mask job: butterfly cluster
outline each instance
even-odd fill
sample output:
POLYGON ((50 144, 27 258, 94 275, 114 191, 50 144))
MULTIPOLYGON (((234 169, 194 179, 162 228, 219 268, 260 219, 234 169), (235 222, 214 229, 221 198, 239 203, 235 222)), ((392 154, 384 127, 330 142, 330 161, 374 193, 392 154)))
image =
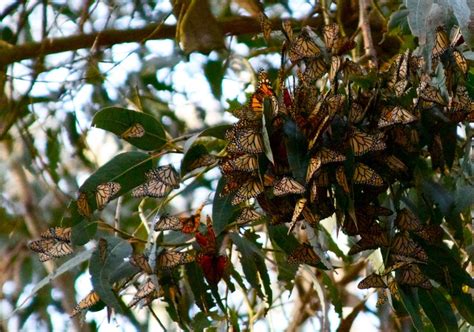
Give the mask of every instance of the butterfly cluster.
POLYGON ((71 228, 52 227, 40 234, 40 239, 28 242, 28 247, 33 251, 37 253, 41 262, 44 262, 49 260, 66 256, 72 254, 74 250, 71 244, 71 228))
MULTIPOLYGON (((220 195, 233 195, 232 203, 248 210, 248 204, 256 204, 263 210, 271 224, 287 224, 290 232, 302 221, 317 230, 320 220, 336 215, 339 229, 356 240, 347 254, 356 255, 367 250, 381 249, 386 255, 384 275, 375 275, 363 281, 359 287, 387 287, 386 277, 396 284, 429 289, 432 285, 422 269, 430 259, 423 246, 440 244, 445 234, 440 225, 431 223, 429 219, 421 221, 406 207, 396 207, 395 212, 381 205, 379 197, 385 194, 391 185, 402 182, 407 187, 413 186, 413 175, 418 156, 429 154, 434 171, 443 173, 451 166, 452 158, 442 152, 447 143, 440 136, 443 129, 456 127, 459 122, 472 119, 474 107, 465 87, 467 62, 459 50, 459 28, 450 43, 442 28, 437 30, 437 40, 433 52, 433 68, 430 72, 422 57, 414 55, 410 50, 398 55, 380 69, 367 68, 348 59, 344 54, 356 45, 349 37, 342 37, 336 24, 323 27, 321 37, 305 26, 298 35, 294 33, 289 22, 284 22, 283 31, 286 38, 282 52, 283 56, 279 79, 279 91, 273 89, 267 76, 260 72, 256 90, 247 104, 237 111, 231 111, 239 120, 227 133, 227 155, 219 165, 226 182, 220 195), (449 81, 442 87, 436 77, 437 66, 443 66, 449 81), (294 73, 292 89, 286 87, 286 73, 294 73), (285 56, 290 60, 290 69, 286 68, 285 56), (433 128, 431 132, 425 131, 426 126, 433 128)), ((292 263, 318 264, 321 260, 309 244, 303 241, 287 258, 292 263)))

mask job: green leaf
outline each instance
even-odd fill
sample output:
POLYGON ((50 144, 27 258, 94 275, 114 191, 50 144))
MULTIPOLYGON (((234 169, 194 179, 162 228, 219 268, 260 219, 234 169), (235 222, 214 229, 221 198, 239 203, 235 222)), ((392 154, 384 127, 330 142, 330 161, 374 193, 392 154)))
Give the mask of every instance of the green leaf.
POLYGON ((122 308, 116 295, 113 290, 113 282, 118 281, 112 279, 113 274, 116 273, 117 267, 121 266, 125 258, 129 257, 132 253, 132 248, 128 242, 119 238, 110 236, 101 238, 107 245, 104 252, 102 252, 99 244, 90 259, 89 270, 94 290, 98 293, 102 301, 119 312, 122 313, 122 308))
POLYGON ((213 308, 215 304, 212 297, 208 292, 208 287, 204 281, 204 277, 202 271, 195 262, 185 265, 186 273, 191 290, 194 295, 194 299, 197 306, 204 312, 209 310, 213 308))
POLYGON ((407 18, 409 13, 410 12, 406 9, 400 9, 400 10, 393 12, 390 16, 387 28, 388 28, 389 31, 395 30, 394 29, 398 28, 404 33, 402 34, 407 34, 410 32, 407 18))
POLYGON ((47 129, 47 135, 46 154, 49 161, 49 165, 50 173, 56 184, 59 180, 59 176, 57 172, 57 169, 60 156, 60 152, 61 146, 58 141, 58 132, 47 129))
POLYGON ((256 248, 254 244, 242 237, 236 233, 230 233, 230 237, 232 241, 236 246, 238 251, 241 253, 240 260, 244 274, 248 283, 255 289, 259 297, 262 298, 264 297, 260 286, 260 282, 258 276, 258 270, 256 262, 257 257, 258 257, 255 253, 256 248))
POLYGON ((305 183, 305 178, 308 164, 310 158, 307 149, 307 142, 305 138, 299 130, 295 123, 291 121, 287 121, 284 125, 284 131, 286 135, 286 139, 285 141, 288 155, 288 159, 290 167, 296 180, 301 183, 305 183))
POLYGON ((117 182, 121 185, 121 189, 116 196, 117 197, 127 192, 146 181, 145 173, 153 167, 153 165, 149 155, 141 152, 126 152, 116 156, 108 162, 102 166, 84 182, 79 191, 87 194, 88 202, 91 210, 95 210, 96 208, 95 192, 98 185, 104 183, 112 181, 117 182))
POLYGON ((199 312, 193 317, 192 322, 193 331, 203 331, 211 326, 211 322, 212 323, 203 312, 199 312))
POLYGON ((198 138, 207 136, 209 137, 213 137, 224 140, 225 138, 225 132, 232 126, 228 125, 219 125, 217 126, 211 127, 204 130, 196 134, 191 137, 185 142, 184 147, 183 149, 185 154, 192 147, 198 138))
POLYGON ((450 192, 446 190, 443 186, 435 182, 427 180, 423 180, 422 186, 424 194, 432 199, 436 203, 437 203, 441 211, 445 216, 449 215, 450 211, 454 204, 454 200, 450 192))
POLYGON ((418 289, 418 294, 421 306, 428 317, 432 323, 436 331, 458 331, 457 321, 453 311, 449 303, 440 291, 435 288, 431 290, 418 289))
POLYGON ((457 309, 462 316, 470 325, 474 325, 474 304, 473 297, 468 293, 469 294, 464 293, 460 293, 452 296, 453 301, 457 309))
POLYGON ((216 236, 220 234, 231 221, 235 219, 237 212, 238 214, 239 207, 231 204, 232 199, 232 195, 226 195, 221 197, 220 193, 221 193, 223 188, 225 184, 225 179, 222 177, 219 181, 216 190, 213 202, 212 213, 213 226, 216 236))
POLYGON ((181 177, 182 177, 188 173, 191 166, 195 161, 204 155, 208 154, 208 151, 204 145, 200 144, 196 144, 190 147, 185 153, 181 163, 181 169, 180 167, 181 177))
POLYGON ((160 149, 167 141, 165 132, 162 125, 153 117, 144 113, 117 107, 107 107, 98 112, 93 118, 92 123, 94 126, 111 132, 120 137, 128 129, 135 124, 139 124, 144 127, 145 132, 142 137, 130 138, 123 138, 129 143, 139 148, 147 151, 160 149))
POLYGON ((425 331, 425 326, 423 323, 422 318, 420 315, 419 309, 419 305, 411 294, 406 293, 403 289, 399 288, 399 290, 400 300, 406 310, 410 316, 412 322, 414 327, 419 331, 425 331))
POLYGON ((204 67, 204 73, 210 85, 212 93, 216 99, 220 100, 222 93, 222 78, 223 80, 225 70, 222 61, 218 61, 208 60, 204 67))
POLYGON ((71 243, 74 245, 81 246, 87 243, 96 234, 97 228, 97 223, 84 220, 84 221, 81 222, 77 224, 72 227, 71 239, 71 243))
POLYGON ((340 319, 341 317, 342 319, 342 303, 341 296, 336 286, 328 276, 326 273, 322 273, 322 280, 328 291, 329 291, 330 301, 334 306, 334 308, 340 319))

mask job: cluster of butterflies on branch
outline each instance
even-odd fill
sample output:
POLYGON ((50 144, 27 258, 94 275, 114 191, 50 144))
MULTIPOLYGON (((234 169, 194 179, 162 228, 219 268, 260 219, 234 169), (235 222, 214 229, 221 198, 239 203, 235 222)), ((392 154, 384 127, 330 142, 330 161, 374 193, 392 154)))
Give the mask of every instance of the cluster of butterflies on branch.
MULTIPOLYGON (((383 272, 371 274, 359 283, 359 288, 378 288, 389 289, 395 297, 397 284, 430 289, 432 284, 421 268, 430 259, 422 244, 435 245, 443 240, 444 232, 440 225, 419 218, 407 208, 396 207, 396 212, 379 205, 379 198, 394 183, 402 181, 407 188, 413 185, 413 172, 417 158, 429 156, 434 170, 446 172, 453 162, 444 151, 446 138, 441 136, 441 130, 449 126, 455 142, 456 124, 463 121, 474 121, 474 107, 465 87, 468 63, 458 48, 463 39, 458 28, 450 39, 443 28, 438 29, 431 59, 433 71, 428 72, 422 57, 413 55, 410 50, 398 55, 382 69, 367 68, 343 56, 356 45, 351 39, 342 36, 336 23, 324 26, 321 37, 306 26, 296 35, 288 22, 283 23, 283 32, 286 38, 282 48, 282 62, 277 95, 265 71, 258 72, 258 83, 247 104, 229 111, 239 120, 225 133, 226 147, 221 155, 202 155, 190 168, 218 165, 225 182, 222 190, 216 194, 230 199, 240 212, 232 226, 246 226, 266 216, 271 225, 287 224, 289 234, 299 225, 302 230, 309 227, 317 231, 320 220, 336 215, 339 230, 359 240, 350 248, 349 255, 380 248, 387 253, 383 272), (432 74, 438 66, 444 67, 444 87, 432 74), (286 86, 287 73, 294 73, 292 89, 286 86)), ((147 305, 164 294, 154 277, 167 270, 196 260, 209 284, 217 284, 224 276, 229 262, 222 245, 218 245, 210 217, 206 219, 207 232, 200 233, 202 205, 192 216, 159 215, 153 222, 155 231, 177 231, 193 236, 199 247, 198 252, 165 250, 153 258, 140 252, 132 255, 129 262, 145 276, 129 305, 147 305)), ((147 171, 144 182, 132 191, 132 197, 163 198, 180 185, 181 178, 171 164, 147 171)), ((31 249, 39 254, 41 262, 73 253, 70 228, 51 228, 29 244, 31 249)), ((322 260, 315 247, 305 239, 288 256, 288 263, 317 266, 322 260)), ((97 186, 94 195, 95 208, 101 210, 112 200, 122 194, 119 182, 107 182, 97 186)), ((80 192, 77 202, 78 213, 88 218, 92 215, 90 193, 80 192)), ((74 309, 73 316, 100 302, 99 295, 93 290, 74 309)), ((143 137, 145 129, 139 123, 124 131, 122 138, 143 137)))

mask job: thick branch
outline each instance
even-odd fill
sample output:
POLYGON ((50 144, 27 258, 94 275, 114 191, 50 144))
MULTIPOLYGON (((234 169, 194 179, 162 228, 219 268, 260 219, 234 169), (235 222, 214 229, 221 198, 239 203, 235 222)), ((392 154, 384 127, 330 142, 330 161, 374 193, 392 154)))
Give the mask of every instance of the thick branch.
POLYGON ((368 14, 369 2, 371 0, 359 0, 359 26, 361 30, 364 43, 365 54, 376 68, 378 67, 377 55, 375 49, 371 32, 368 14))
MULTIPOLYGON (((106 30, 98 33, 84 34, 58 38, 48 38, 40 42, 30 43, 14 46, 0 48, 0 67, 23 60, 51 54, 87 48, 95 47, 99 48, 112 46, 116 44, 135 42, 138 43, 143 43, 148 40, 167 39, 171 39, 175 37, 176 29, 176 25, 151 24, 140 29, 115 30, 117 29, 106 30)), ((233 17, 218 21, 220 26, 225 35, 233 35, 252 34, 259 33, 261 28, 258 20, 250 17, 233 17)), ((321 18, 317 17, 305 21, 304 24, 315 27, 319 27, 322 23, 321 18)), ((272 20, 272 26, 274 30, 279 30, 281 26, 281 20, 277 19, 272 20)))

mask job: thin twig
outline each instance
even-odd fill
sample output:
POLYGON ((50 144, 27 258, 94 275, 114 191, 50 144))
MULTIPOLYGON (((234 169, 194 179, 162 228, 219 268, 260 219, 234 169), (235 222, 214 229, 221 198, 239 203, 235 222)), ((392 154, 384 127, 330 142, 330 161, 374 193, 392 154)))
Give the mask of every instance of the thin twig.
POLYGON ((359 26, 361 30, 364 43, 365 55, 369 57, 369 62, 376 68, 378 68, 378 64, 376 51, 374 47, 370 26, 368 14, 368 6, 369 8, 368 1, 370 0, 359 0, 359 26))

